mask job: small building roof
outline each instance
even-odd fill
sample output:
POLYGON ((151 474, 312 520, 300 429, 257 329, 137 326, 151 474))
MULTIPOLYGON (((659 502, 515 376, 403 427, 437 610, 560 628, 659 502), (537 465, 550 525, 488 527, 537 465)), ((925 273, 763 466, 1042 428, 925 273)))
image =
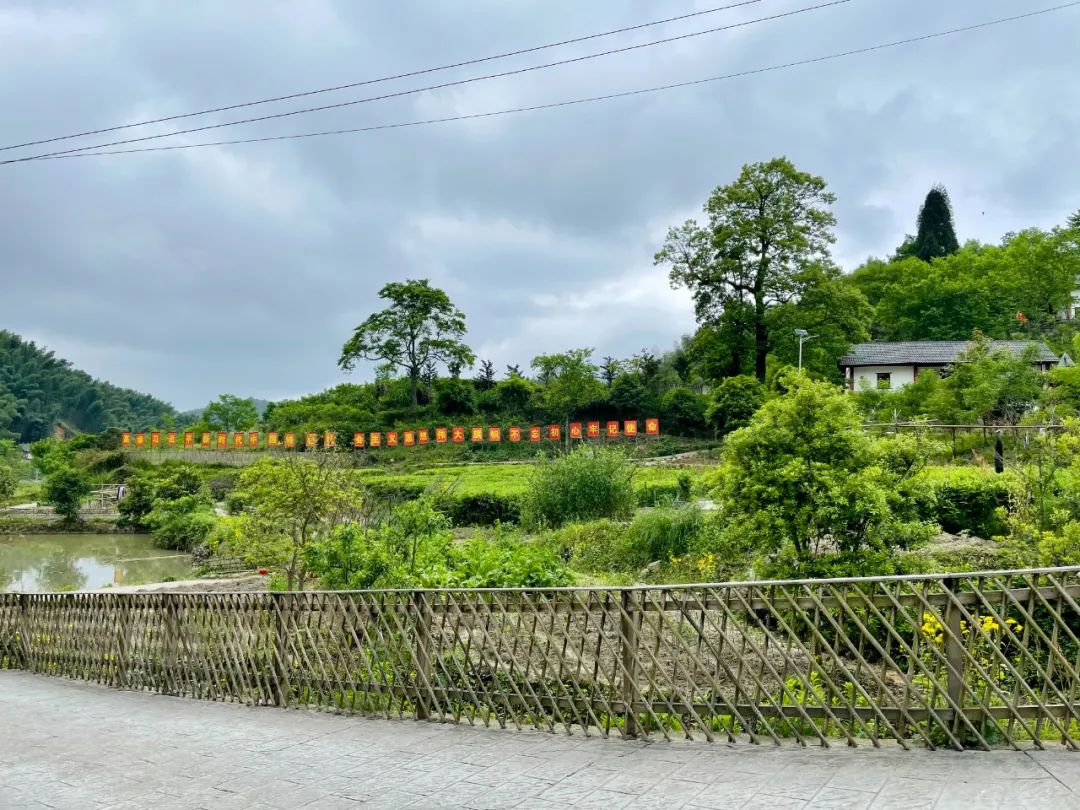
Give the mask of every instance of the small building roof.
MULTIPOLYGON (((958 356, 973 347, 974 341, 907 341, 903 342, 875 342, 854 344, 847 355, 839 359, 840 367, 883 365, 947 365, 955 362, 958 356)), ((994 340, 990 342, 991 351, 1008 351, 1015 355, 1020 355, 1033 345, 1037 353, 1035 358, 1036 362, 1058 363, 1060 359, 1043 342, 994 340)))

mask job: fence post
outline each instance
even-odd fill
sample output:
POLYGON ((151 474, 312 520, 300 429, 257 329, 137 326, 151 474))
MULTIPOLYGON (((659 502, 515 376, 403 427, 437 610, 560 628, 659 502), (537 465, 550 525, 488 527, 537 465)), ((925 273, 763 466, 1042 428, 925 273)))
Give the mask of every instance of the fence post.
POLYGON ((179 687, 178 673, 180 634, 178 615, 178 596, 174 594, 164 594, 162 608, 165 612, 165 638, 163 662, 164 669, 163 678, 166 694, 179 695, 181 691, 179 687))
POLYGON ((431 709, 427 687, 431 683, 432 673, 432 610, 424 591, 413 591, 412 598, 415 626, 415 647, 414 654, 417 674, 416 679, 417 694, 415 711, 417 719, 422 720, 430 719, 431 709))
POLYGON ((959 582, 953 577, 946 577, 942 584, 949 597, 945 611, 945 648, 947 664, 947 695, 958 708, 953 717, 953 731, 959 730, 961 723, 961 713, 964 709, 963 701, 965 665, 963 650, 963 637, 961 625, 961 612, 953 600, 959 596, 959 582))
POLYGON ((20 614, 19 623, 20 649, 20 656, 22 660, 22 664, 21 668, 27 670, 32 670, 32 656, 30 642, 29 601, 30 598, 28 594, 22 593, 19 598, 20 614))
POLYGON ((622 590, 621 595, 620 628, 620 644, 622 669, 620 694, 624 707, 624 732, 627 737, 634 738, 638 736, 640 731, 636 707, 637 685, 638 613, 635 594, 632 590, 622 590))
POLYGON ((274 679, 274 706, 287 707, 291 700, 289 678, 290 672, 288 642, 288 628, 290 616, 290 606, 291 594, 273 593, 269 595, 275 633, 273 665, 274 679))

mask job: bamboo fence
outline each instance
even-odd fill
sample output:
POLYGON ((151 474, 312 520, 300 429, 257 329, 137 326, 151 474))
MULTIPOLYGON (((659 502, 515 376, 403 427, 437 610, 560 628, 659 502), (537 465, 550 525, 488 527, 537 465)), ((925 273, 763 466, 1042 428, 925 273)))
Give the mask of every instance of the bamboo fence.
POLYGON ((892 739, 904 747, 1044 747, 1049 741, 1076 750, 1080 741, 1080 567, 955 575, 757 582, 663 587, 262 593, 98 593, 0 594, 0 666, 191 698, 588 734, 698 738, 763 743, 875 745, 892 739))

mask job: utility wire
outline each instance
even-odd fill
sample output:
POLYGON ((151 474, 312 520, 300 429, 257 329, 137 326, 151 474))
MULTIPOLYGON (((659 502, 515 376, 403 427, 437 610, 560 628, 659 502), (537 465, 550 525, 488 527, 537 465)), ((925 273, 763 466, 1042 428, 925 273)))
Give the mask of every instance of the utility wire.
POLYGON ((30 160, 153 140, 245 124, 265 121, 413 95, 423 92, 454 87, 491 79, 508 77, 641 49, 785 18, 834 6, 846 4, 853 0, 829 0, 823 3, 777 14, 652 41, 532 66, 411 89, 337 103, 200 126, 176 131, 114 141, 29 156, 5 162, 16 162, 30 160))
POLYGON ((639 30, 756 4, 763 0, 743 0, 732 4, 714 7, 663 19, 526 48, 429 68, 420 69, 388 76, 246 102, 108 127, 0 147, 0 151, 4 151, 160 123, 322 94, 423 75, 489 62, 639 30))
POLYGON ((840 59, 941 38, 1022 20, 1080 6, 1080 0, 1021 14, 841 52, 791 62, 700 79, 602 95, 488 112, 354 128, 252 138, 92 152, 80 152, 3 161, 0 165, 35 160, 49 160, 178 150, 229 145, 303 139, 333 135, 361 133, 494 117, 519 113, 560 108, 593 102, 624 98, 778 71, 840 59))

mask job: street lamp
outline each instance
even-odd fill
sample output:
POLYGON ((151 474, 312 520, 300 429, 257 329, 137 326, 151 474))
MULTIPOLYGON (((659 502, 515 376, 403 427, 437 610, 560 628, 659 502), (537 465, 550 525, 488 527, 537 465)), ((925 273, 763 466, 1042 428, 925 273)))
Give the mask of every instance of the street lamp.
POLYGON ((798 337, 799 343, 798 366, 799 373, 801 374, 803 353, 803 344, 808 341, 818 337, 817 335, 811 335, 804 329, 795 329, 794 334, 798 337))

